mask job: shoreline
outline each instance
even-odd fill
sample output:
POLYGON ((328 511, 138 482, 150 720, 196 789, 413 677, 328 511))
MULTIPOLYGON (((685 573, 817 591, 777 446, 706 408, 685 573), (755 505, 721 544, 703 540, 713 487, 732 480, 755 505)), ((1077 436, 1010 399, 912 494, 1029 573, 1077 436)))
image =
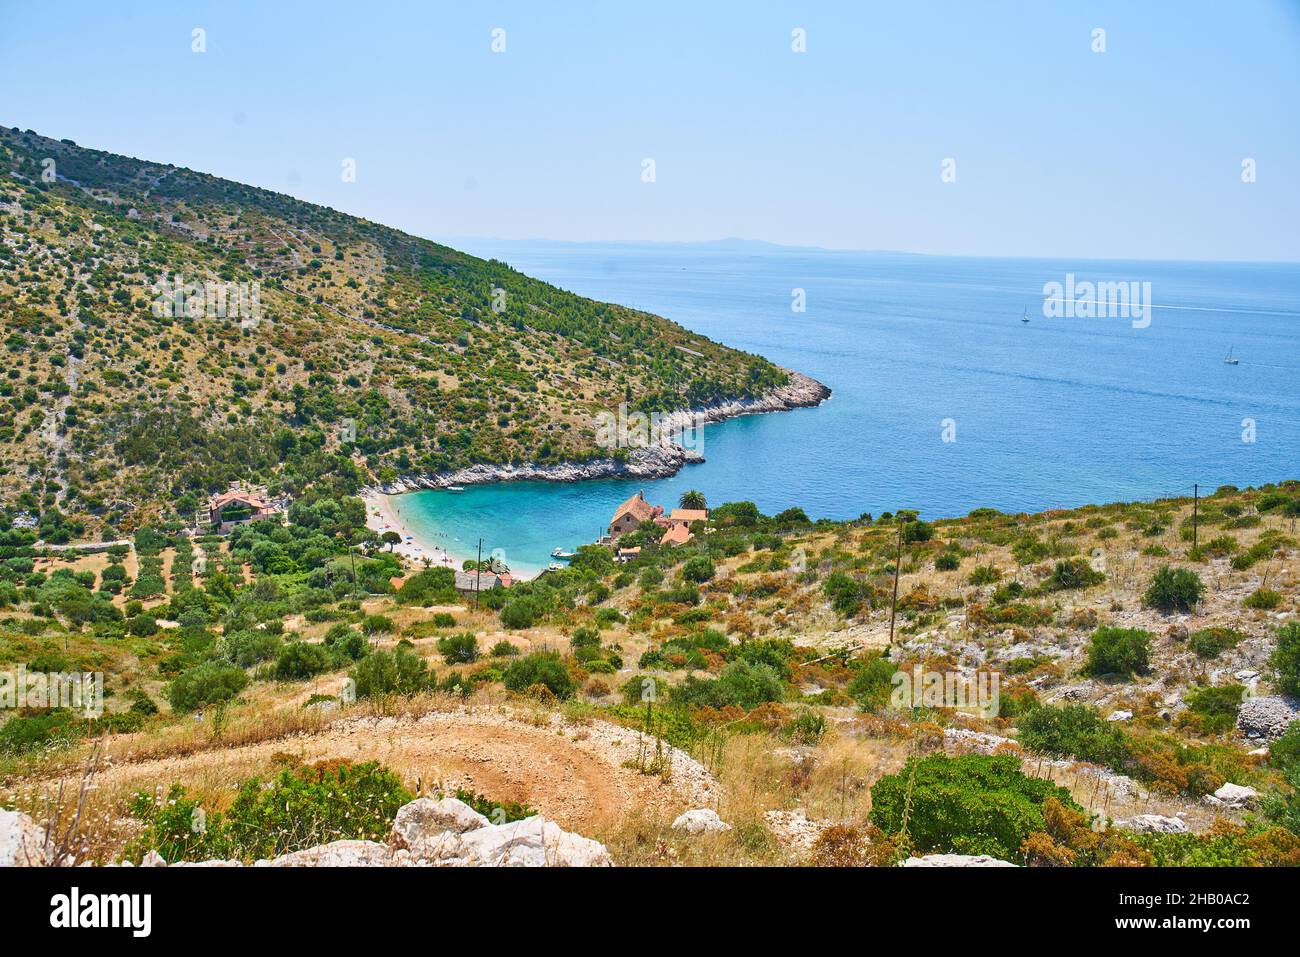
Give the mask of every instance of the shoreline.
MULTIPOLYGON (((444 489, 450 486, 515 481, 576 482, 608 478, 658 479, 676 475, 685 465, 705 461, 701 453, 670 443, 632 449, 623 462, 610 457, 548 465, 533 463, 516 464, 476 465, 441 473, 403 475, 391 482, 362 487, 360 494, 363 499, 374 495, 393 496, 417 490, 444 489)), ((664 429, 675 431, 693 424, 707 425, 745 416, 815 407, 833 395, 828 387, 812 378, 792 370, 785 370, 791 378, 788 383, 756 399, 734 400, 700 408, 669 413, 664 417, 664 429)))
POLYGON ((460 570, 466 557, 455 554, 444 546, 426 541, 406 524, 389 494, 374 489, 363 489, 359 494, 365 504, 366 512, 366 527, 381 534, 386 531, 395 532, 402 537, 402 542, 392 547, 392 551, 418 567, 422 567, 424 558, 430 559, 432 567, 442 566, 460 570))

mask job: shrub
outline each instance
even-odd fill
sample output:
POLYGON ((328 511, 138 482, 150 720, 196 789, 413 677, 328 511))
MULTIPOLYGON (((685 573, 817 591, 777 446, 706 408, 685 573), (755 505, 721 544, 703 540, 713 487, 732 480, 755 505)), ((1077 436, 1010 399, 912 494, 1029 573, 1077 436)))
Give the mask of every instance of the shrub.
POLYGON ((388 694, 413 695, 431 686, 435 679, 434 673, 429 670, 424 659, 399 646, 394 652, 379 651, 367 656, 357 663, 350 675, 355 685, 355 691, 358 699, 378 697, 388 694))
POLYGON ((960 554, 954 551, 945 551, 938 554, 934 560, 934 566, 937 571, 953 571, 959 568, 961 561, 960 554))
POLYGON ((1300 696, 1300 622, 1289 622, 1278 628, 1276 646, 1270 657, 1269 664, 1279 689, 1285 694, 1293 696, 1300 696))
POLYGON ((1233 629, 1222 627, 1211 627, 1194 631, 1189 638, 1189 648, 1201 658, 1208 660, 1216 658, 1225 651, 1235 647, 1245 636, 1233 629))
POLYGON ((823 583, 823 591, 831 603, 833 609, 845 617, 852 617, 858 612, 867 593, 865 584, 841 572, 833 572, 823 583))
POLYGON ((438 651, 448 663, 471 663, 478 659, 479 653, 477 641, 474 632, 465 632, 460 634, 446 637, 438 640, 436 646, 438 651))
POLYGON ((439 567, 421 571, 408 578, 397 591, 396 599, 399 604, 426 606, 447 602, 454 602, 458 597, 454 587, 455 578, 453 569, 439 567))
POLYGON ((368 654, 370 649, 369 644, 365 636, 342 623, 337 623, 328 630, 324 637, 324 645, 328 646, 337 659, 341 661, 356 661, 368 654))
POLYGON ((0 726, 0 754, 20 755, 49 746, 70 742, 78 736, 76 715, 66 709, 54 709, 33 714, 17 714, 0 726))
POLYGON ((888 705, 891 699, 894 676, 897 671, 896 665, 882 656, 879 652, 869 652, 854 663, 855 671, 846 688, 846 692, 859 706, 863 711, 872 712, 878 711, 888 705))
POLYGON ((537 811, 525 804, 507 801, 501 802, 492 800, 480 794, 462 789, 457 789, 454 794, 455 798, 465 803, 497 825, 520 820, 536 815, 537 811))
POLYGON ((1057 562, 1052 573, 1043 584, 1050 590, 1069 590, 1086 588, 1099 584, 1105 580, 1105 575, 1101 572, 1093 569, 1085 559, 1077 558, 1057 562))
POLYGON ((503 675, 503 682, 510 691, 523 692, 536 685, 544 685, 556 698, 566 699, 572 695, 576 685, 557 652, 533 652, 507 665, 503 675))
POLYGON ((988 855, 1016 863, 1023 863, 1022 846, 1030 834, 1046 830, 1042 806, 1049 797, 1076 811, 1083 811, 1071 798, 1069 791, 1046 780, 1026 776, 1020 769, 1019 759, 1013 756, 966 755, 953 758, 938 754, 910 760, 899 773, 882 777, 871 789, 870 822, 891 835, 905 831, 913 849, 919 853, 942 852, 988 855))
POLYGON ((968 578, 970 584, 976 586, 981 586, 996 583, 1002 575, 996 566, 990 564, 978 566, 972 570, 968 578))
POLYGON ((1187 691, 1185 701, 1189 710, 1196 718, 1199 725, 1206 731, 1214 733, 1223 733, 1233 728, 1246 690, 1241 684, 1227 684, 1219 686, 1205 686, 1187 691))
POLYGON ((1144 606, 1166 613, 1177 611, 1190 612, 1202 598, 1204 587, 1199 575, 1191 569, 1164 566, 1157 571, 1144 595, 1144 606))
POLYGON ((434 626, 440 628, 447 628, 454 627, 457 623, 456 618, 451 613, 443 612, 438 612, 432 616, 431 621, 434 626))
POLYGON ((1093 633, 1088 649, 1083 672, 1095 676, 1109 674, 1145 674, 1149 669, 1150 633, 1141 629, 1128 629, 1113 627, 1100 627, 1093 633))
POLYGON ((1028 749, 1064 758, 1072 757, 1119 769, 1125 766, 1129 757, 1129 748, 1123 730, 1102 718, 1096 710, 1086 705, 1077 704, 1063 707, 1040 707, 1031 710, 1019 720, 1020 742, 1028 749))
POLYGON ((1300 766, 1300 719, 1291 723, 1284 734, 1269 746, 1269 760, 1272 765, 1285 771, 1293 767, 1300 766))
POLYGON ((532 627, 543 616, 543 610, 539 601, 531 596, 524 596, 508 601, 500 611, 500 617, 504 626, 511 629, 522 629, 532 627))
POLYGON ((1271 589, 1265 588, 1259 588, 1246 597, 1243 601, 1243 605, 1248 608, 1267 611, 1275 609, 1280 605, 1282 598, 1281 594, 1271 589))
POLYGON ((519 649, 508 641, 502 640, 494 644, 490 653, 492 657, 511 657, 519 655, 519 649))
POLYGON ((294 641, 284 646, 277 658, 274 670, 275 679, 282 681, 305 680, 330 669, 332 662, 329 652, 323 645, 313 644, 301 641, 294 641))
POLYGON ((368 636, 391 633, 394 629, 394 624, 391 619, 385 616, 376 614, 372 614, 365 617, 361 623, 361 630, 368 636))
POLYGON ((184 672, 174 679, 166 693, 174 711, 181 712, 190 712, 205 706, 222 703, 233 699, 248 684, 248 677, 242 669, 229 664, 218 662, 206 662, 184 672))

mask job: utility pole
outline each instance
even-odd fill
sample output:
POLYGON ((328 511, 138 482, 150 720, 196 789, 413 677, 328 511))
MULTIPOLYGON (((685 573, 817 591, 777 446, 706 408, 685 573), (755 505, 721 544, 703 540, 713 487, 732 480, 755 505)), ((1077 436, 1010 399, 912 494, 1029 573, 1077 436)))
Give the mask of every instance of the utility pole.
POLYGON ((1193 550, 1196 550, 1198 543, 1198 517, 1199 489, 1198 484, 1194 483, 1194 500, 1193 523, 1193 550))
POLYGON ((475 609, 479 604, 479 596, 481 576, 481 561, 482 539, 479 537, 478 546, 476 568, 475 597, 475 609))
POLYGON ((898 529, 897 546, 893 587, 893 595, 891 603, 891 611, 889 645, 893 645, 895 630, 896 607, 901 566, 902 537, 903 533, 903 522, 899 522, 898 529))

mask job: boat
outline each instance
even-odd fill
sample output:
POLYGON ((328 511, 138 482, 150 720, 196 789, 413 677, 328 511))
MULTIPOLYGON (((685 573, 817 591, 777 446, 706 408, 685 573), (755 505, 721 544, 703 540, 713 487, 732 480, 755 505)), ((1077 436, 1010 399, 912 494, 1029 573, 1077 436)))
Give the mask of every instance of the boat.
POLYGON ((465 490, 464 486, 455 485, 447 487, 447 491, 452 492, 464 492, 465 490))
POLYGON ((556 562, 553 562, 548 564, 548 570, 553 571, 559 571, 564 569, 564 566, 556 562))
POLYGON ((1021 319, 1022 323, 1030 323, 1030 318, 1027 312, 1027 307, 1023 314, 1021 319))
POLYGON ((1224 358, 1224 363, 1230 365, 1238 365, 1239 361, 1233 354, 1233 350, 1230 346, 1229 354, 1224 358))
POLYGON ((551 557, 566 560, 576 557, 576 552, 567 552, 557 546, 551 553, 551 557))

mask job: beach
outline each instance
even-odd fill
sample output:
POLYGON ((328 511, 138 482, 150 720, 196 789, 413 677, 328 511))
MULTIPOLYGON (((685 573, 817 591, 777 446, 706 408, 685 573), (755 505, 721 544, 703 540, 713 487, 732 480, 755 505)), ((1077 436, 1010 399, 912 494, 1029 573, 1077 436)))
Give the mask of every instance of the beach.
POLYGON ((472 556, 464 556, 449 552, 443 545, 422 540, 402 519, 400 507, 396 503, 397 496, 390 496, 377 492, 367 492, 361 495, 366 507, 366 527, 381 534, 388 531, 396 532, 403 539, 392 550, 419 566, 427 558, 434 567, 440 565, 460 569, 466 559, 472 560, 472 556))

